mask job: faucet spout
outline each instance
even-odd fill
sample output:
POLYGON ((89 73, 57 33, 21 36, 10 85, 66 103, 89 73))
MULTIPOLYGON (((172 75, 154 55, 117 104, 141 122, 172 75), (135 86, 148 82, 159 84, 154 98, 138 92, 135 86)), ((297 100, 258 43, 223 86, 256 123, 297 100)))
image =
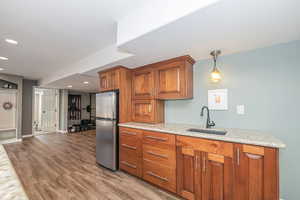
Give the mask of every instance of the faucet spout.
POLYGON ((203 118, 204 112, 204 110, 207 110, 207 115, 206 128, 210 128, 214 126, 215 126, 215 125, 214 121, 210 121, 210 115, 209 108, 207 106, 203 106, 201 110, 201 114, 200 114, 203 118))

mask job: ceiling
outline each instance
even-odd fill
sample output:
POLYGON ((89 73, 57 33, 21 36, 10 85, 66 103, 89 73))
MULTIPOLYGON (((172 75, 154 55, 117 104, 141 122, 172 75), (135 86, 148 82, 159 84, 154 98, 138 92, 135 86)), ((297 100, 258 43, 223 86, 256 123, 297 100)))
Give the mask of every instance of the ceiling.
MULTIPOLYGON (((197 60, 209 58, 209 52, 214 49, 222 49, 222 55, 235 53, 268 46, 300 39, 300 13, 298 9, 300 5, 300 0, 245 0, 241 1, 231 0, 221 0, 200 9, 190 9, 189 13, 180 14, 179 8, 175 13, 179 16, 173 18, 166 23, 155 26, 155 22, 143 17, 142 13, 149 17, 154 13, 153 9, 149 9, 149 1, 144 0, 133 0, 129 1, 115 0, 106 1, 54 0, 47 2, 28 0, 26 2, 14 0, 2 0, 0 8, 0 56, 7 56, 9 61, 0 61, 0 67, 6 68, 3 72, 25 76, 26 78, 39 79, 41 84, 51 87, 64 88, 68 85, 73 85, 73 89, 89 91, 97 90, 97 71, 117 65, 123 65, 131 68, 174 57, 182 55, 189 54, 197 60), (143 32, 138 29, 139 35, 121 44, 117 44, 117 27, 125 16, 130 24, 129 29, 139 28, 141 23, 145 25, 151 24, 154 29, 143 32), (13 46, 3 42, 4 37, 19 40, 19 45, 13 46), (86 85, 81 83, 88 80, 92 84, 86 85), (139 9, 139 12, 131 12, 139 9)), ((164 17, 168 14, 164 9, 161 13, 157 7, 154 14, 164 17)), ((182 1, 173 0, 180 8, 182 1)), ((126 36, 126 25, 122 24, 124 28, 126 36)))
POLYGON ((28 0, 24 1, 14 0, 1 0, 0 9, 0 56, 9 57, 8 61, 0 61, 0 67, 5 69, 4 73, 20 75, 30 79, 42 79, 50 75, 57 70, 97 51, 116 42, 116 36, 117 20, 127 14, 132 9, 138 8, 141 4, 141 0, 132 0, 128 1, 120 0, 91 0, 87 1, 77 0, 56 0, 46 1, 28 0), (9 38, 19 41, 18 45, 14 46, 5 42, 4 38, 9 38))
POLYGON ((82 91, 92 93, 99 91, 98 86, 99 84, 98 79, 93 76, 91 76, 80 74, 76 74, 60 79, 49 84, 47 86, 51 88, 65 89, 78 91, 82 91), (70 84, 72 87, 73 88, 69 88, 70 84))

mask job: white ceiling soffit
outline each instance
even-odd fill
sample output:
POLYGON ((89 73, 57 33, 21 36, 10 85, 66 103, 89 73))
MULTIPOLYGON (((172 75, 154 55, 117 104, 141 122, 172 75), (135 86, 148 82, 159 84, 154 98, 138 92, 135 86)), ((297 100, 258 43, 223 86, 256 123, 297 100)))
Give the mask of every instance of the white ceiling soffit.
POLYGON ((42 85, 47 85, 55 81, 60 79, 64 79, 74 74, 82 74, 84 73, 92 70, 96 71, 95 73, 90 75, 97 76, 96 72, 103 68, 101 67, 112 63, 132 56, 132 54, 126 53, 119 51, 115 45, 111 45, 82 59, 77 62, 73 63, 51 73, 50 73, 48 77, 41 80, 40 80, 39 84, 42 85))
POLYGON ((55 81, 47 85, 47 87, 62 89, 74 90, 75 91, 81 91, 93 93, 99 91, 99 82, 97 77, 79 74, 74 74, 72 75, 55 81), (71 88, 67 86, 72 86, 71 88))
POLYGON ((118 21, 117 45, 120 46, 124 44, 145 34, 149 33, 170 23, 194 12, 198 10, 202 9, 221 0, 191 0, 187 1, 177 0, 152 0, 145 3, 137 9, 132 10, 129 14, 119 20, 118 21))
POLYGON ((197 60, 201 59, 210 58, 210 51, 214 49, 222 49, 222 55, 234 53, 272 45, 300 39, 300 14, 299 9, 300 5, 300 1, 296 0, 287 0, 283 1, 279 0, 245 0, 241 1, 231 0, 224 0, 202 9, 142 36, 121 45, 120 49, 135 54, 134 62, 129 63, 129 67, 142 65, 182 55, 189 54, 197 60))

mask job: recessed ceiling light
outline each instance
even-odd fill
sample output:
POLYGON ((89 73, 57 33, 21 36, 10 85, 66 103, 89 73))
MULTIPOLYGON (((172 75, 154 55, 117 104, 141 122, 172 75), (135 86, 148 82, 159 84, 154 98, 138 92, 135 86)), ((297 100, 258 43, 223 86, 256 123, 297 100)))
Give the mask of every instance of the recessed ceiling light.
POLYGON ((66 87, 71 88, 72 88, 72 85, 69 85, 66 87))
POLYGON ((6 57, 0 56, 0 60, 8 60, 8 58, 6 57))
POLYGON ((8 38, 4 40, 7 41, 5 42, 16 45, 18 44, 18 41, 11 39, 8 38))
POLYGON ((88 81, 86 81, 82 83, 86 84, 90 84, 89 83, 88 81))
POLYGON ((4 69, 5 68, 0 68, 0 71, 3 71, 4 69))

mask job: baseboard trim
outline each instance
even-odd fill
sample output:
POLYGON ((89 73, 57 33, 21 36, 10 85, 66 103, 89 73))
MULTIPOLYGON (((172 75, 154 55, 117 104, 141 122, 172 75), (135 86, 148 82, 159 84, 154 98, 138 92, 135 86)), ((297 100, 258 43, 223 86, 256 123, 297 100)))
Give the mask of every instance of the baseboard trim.
POLYGON ((58 132, 64 134, 69 133, 67 131, 63 130, 58 130, 58 132))
POLYGON ((23 135, 22 138, 34 137, 33 136, 33 134, 28 134, 30 135, 23 135))

